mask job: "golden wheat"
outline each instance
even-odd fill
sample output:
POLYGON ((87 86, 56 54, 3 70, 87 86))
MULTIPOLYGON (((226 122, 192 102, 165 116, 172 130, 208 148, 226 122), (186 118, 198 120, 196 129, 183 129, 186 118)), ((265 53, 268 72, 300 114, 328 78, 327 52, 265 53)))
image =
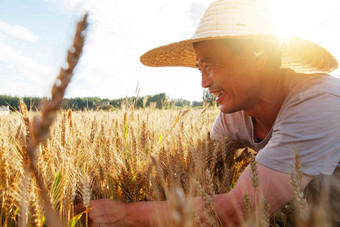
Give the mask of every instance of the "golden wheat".
MULTIPOLYGON (((74 48, 68 52, 68 69, 61 69, 56 83, 52 89, 52 99, 43 103, 41 118, 37 113, 29 112, 21 100, 20 105, 20 113, 6 117, 0 117, 0 226, 43 226, 47 224, 58 226, 73 222, 75 204, 82 203, 88 208, 91 199, 109 198, 127 203, 133 202, 170 200, 170 223, 158 223, 163 225, 180 226, 200 226, 208 223, 209 226, 221 226, 214 203, 214 195, 228 192, 233 188, 238 178, 249 163, 251 168, 251 182, 256 193, 259 184, 254 156, 256 152, 247 145, 227 138, 220 143, 211 139, 209 132, 218 113, 217 109, 207 107, 202 110, 169 110, 146 107, 146 97, 143 101, 143 110, 135 109, 135 100, 123 102, 121 109, 110 112, 96 111, 75 112, 71 110, 63 111, 59 109, 66 87, 70 81, 73 70, 79 59, 84 41, 81 32, 86 28, 86 17, 78 26, 74 42, 74 48), (204 205, 202 213, 205 217, 199 217, 187 199, 187 197, 202 197, 204 205), (45 223, 45 216, 49 222, 45 223)), ((296 155, 296 174, 292 175, 295 197, 295 226, 332 226, 330 215, 323 208, 327 207, 328 197, 322 194, 321 205, 308 207, 300 189, 301 183, 301 163, 296 155)), ((244 195, 245 213, 246 220, 240 222, 245 226, 264 226, 288 223, 287 206, 273 216, 270 223, 270 207, 267 201, 258 198, 253 207, 248 195, 244 195)), ((84 226, 79 221, 77 226, 84 226)))

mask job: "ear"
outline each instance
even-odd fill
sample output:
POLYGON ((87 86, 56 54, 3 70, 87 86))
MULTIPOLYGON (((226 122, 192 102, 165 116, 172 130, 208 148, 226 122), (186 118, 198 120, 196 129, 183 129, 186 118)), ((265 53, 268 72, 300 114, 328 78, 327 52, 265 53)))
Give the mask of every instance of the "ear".
POLYGON ((267 63, 268 58, 268 54, 265 50, 264 48, 254 48, 252 52, 253 54, 254 59, 255 57, 255 63, 258 69, 260 69, 264 68, 267 63))

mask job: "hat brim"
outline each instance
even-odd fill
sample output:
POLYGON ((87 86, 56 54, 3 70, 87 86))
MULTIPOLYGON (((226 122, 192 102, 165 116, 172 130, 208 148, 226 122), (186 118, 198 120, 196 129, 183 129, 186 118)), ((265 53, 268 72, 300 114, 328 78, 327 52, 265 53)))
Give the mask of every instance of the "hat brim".
POLYGON ((206 37, 186 40, 162 46, 151 50, 147 52, 140 57, 140 61, 145 65, 155 67, 176 66, 189 67, 196 68, 196 55, 193 47, 193 43, 207 40, 220 39, 250 39, 269 40, 279 40, 282 53, 281 68, 291 68, 297 72, 308 73, 330 73, 338 67, 338 62, 331 53, 324 48, 314 43, 299 37, 292 37, 282 40, 279 37, 270 35, 249 35, 247 36, 232 36, 210 37, 206 37))

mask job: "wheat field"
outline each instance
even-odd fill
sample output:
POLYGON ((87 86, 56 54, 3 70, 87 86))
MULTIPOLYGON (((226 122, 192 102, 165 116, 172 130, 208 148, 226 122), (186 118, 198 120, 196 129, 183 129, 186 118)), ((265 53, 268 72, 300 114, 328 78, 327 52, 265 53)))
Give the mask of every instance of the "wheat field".
MULTIPOLYGON (((134 109, 134 103, 125 103, 121 109, 109 112, 99 111, 86 111, 80 112, 60 109, 65 90, 71 79, 73 70, 79 60, 84 42, 83 32, 86 27, 86 14, 82 22, 78 23, 73 45, 67 56, 68 69, 62 68, 52 89, 52 98, 42 102, 40 112, 29 112, 23 101, 20 102, 20 109, 9 116, 0 116, 0 226, 88 226, 84 218, 88 213, 74 214, 74 206, 82 202, 87 208, 91 200, 105 198, 127 203, 145 201, 156 201, 169 200, 171 220, 167 223, 158 223, 157 226, 221 226, 214 206, 213 195, 229 192, 233 187, 238 178, 249 163, 251 168, 253 187, 257 185, 256 165, 254 158, 257 152, 246 145, 226 138, 220 142, 211 140, 209 133, 219 110, 213 107, 201 109, 158 109, 152 108, 134 109), (187 198, 200 196, 204 203, 204 224, 189 204, 187 198)), ((296 174, 292 176, 292 184, 295 190, 295 197, 293 205, 287 205, 273 215, 269 215, 270 205, 265 201, 256 200, 259 204, 251 204, 247 195, 244 196, 245 212, 242 217, 241 226, 326 226, 332 226, 326 205, 308 207, 300 189, 301 179, 301 165, 297 154, 296 161, 296 174)))
MULTIPOLYGON (((202 196, 205 206, 205 214, 210 226, 219 226, 212 201, 212 195, 230 191, 241 173, 249 163, 254 152, 251 148, 227 139, 219 144, 209 138, 209 132, 218 112, 215 108, 174 110, 142 109, 125 108, 125 109, 110 112, 90 111, 78 112, 70 111, 59 111, 55 120, 49 131, 50 135, 47 140, 38 146, 35 164, 52 205, 63 225, 74 226, 85 226, 85 224, 75 219, 76 215, 73 210, 75 204, 80 203, 87 205, 91 199, 109 198, 126 203, 142 201, 151 201, 170 200, 175 217, 172 224, 167 223, 163 226, 195 226, 201 223, 191 207, 184 208, 186 197, 202 196)), ((22 102, 20 111, 9 116, 0 118, 0 138, 1 143, 0 164, 1 179, 0 184, 1 226, 46 226, 46 211, 39 199, 41 192, 33 175, 25 167, 29 161, 26 151, 28 142, 32 139, 32 118, 39 113, 28 112, 22 102)), ((261 221, 257 226, 268 226, 286 218, 284 209, 275 215, 276 218, 270 217, 268 207, 261 212, 261 221)), ((244 219, 244 227, 248 222, 244 219)), ((249 220, 254 220, 248 214, 249 220)))
MULTIPOLYGON (((109 198, 125 202, 163 200, 168 199, 171 191, 176 188, 182 189, 187 196, 195 196, 210 195, 229 191, 232 187, 240 172, 245 166, 248 156, 239 160, 230 158, 233 153, 220 152, 224 149, 237 150, 239 145, 226 142, 218 146, 209 139, 209 130, 218 112, 214 109, 202 110, 163 110, 153 109, 133 110, 126 110, 110 112, 101 112, 87 111, 83 112, 59 111, 57 117, 50 130, 50 135, 46 142, 39 145, 37 152, 36 166, 45 186, 48 190, 53 206, 64 221, 70 221, 73 216, 73 204, 81 202, 88 204, 90 199, 109 198)), ((1 211, 3 225, 17 222, 20 215, 27 214, 27 223, 35 226, 43 224, 44 216, 43 209, 37 200, 40 191, 30 173, 25 170, 25 164, 28 160, 26 152, 28 142, 32 136, 31 120, 36 113, 28 113, 23 106, 20 112, 13 114, 9 117, 1 118, 1 164, 1 211)))

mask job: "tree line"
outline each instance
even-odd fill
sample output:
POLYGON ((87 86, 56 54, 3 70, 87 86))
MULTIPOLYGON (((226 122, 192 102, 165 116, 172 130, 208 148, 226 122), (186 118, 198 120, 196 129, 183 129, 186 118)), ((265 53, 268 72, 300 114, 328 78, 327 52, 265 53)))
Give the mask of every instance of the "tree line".
MULTIPOLYGON (((130 97, 115 99, 103 99, 98 97, 66 98, 63 100, 62 109, 82 110, 89 109, 95 110, 99 109, 106 110, 110 110, 120 108, 123 106, 138 108, 152 107, 161 109, 161 108, 165 109, 188 106, 189 107, 196 107, 203 106, 203 102, 212 102, 211 97, 208 92, 204 91, 203 94, 203 101, 191 101, 183 99, 171 99, 164 93, 160 93, 155 95, 151 95, 140 97, 130 97)), ((15 96, 0 95, 0 106, 6 105, 10 106, 11 110, 18 110, 19 102, 20 98, 15 96)), ((30 110, 38 110, 41 102, 43 98, 39 97, 24 97, 20 99, 22 99, 30 110)))

